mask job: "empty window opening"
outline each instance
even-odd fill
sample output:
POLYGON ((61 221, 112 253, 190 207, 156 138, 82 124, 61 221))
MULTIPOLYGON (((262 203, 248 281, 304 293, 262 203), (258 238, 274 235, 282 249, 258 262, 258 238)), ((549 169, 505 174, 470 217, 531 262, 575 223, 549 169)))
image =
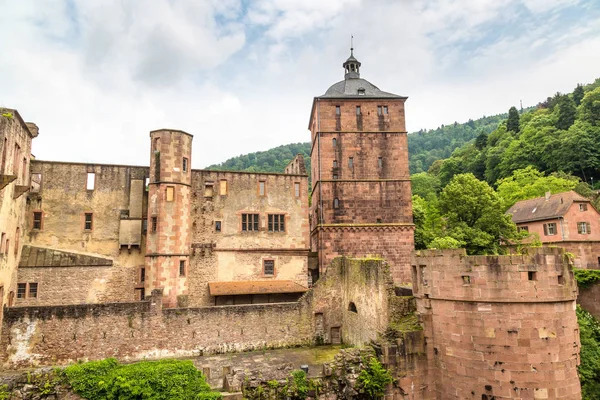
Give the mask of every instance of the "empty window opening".
POLYGON ((213 187, 213 183, 205 183, 204 196, 205 197, 213 197, 214 192, 213 187))
POLYGON ((0 166, 0 173, 3 173, 5 169, 6 157, 8 142, 7 138, 4 139, 4 144, 2 150, 2 158, 0 166))
POLYGON ((469 276, 462 276, 463 285, 469 285, 471 282, 471 277, 469 276))
POLYGON ((91 213, 85 213, 84 218, 84 230, 92 230, 93 224, 93 214, 91 213))
POLYGON ((294 187, 295 197, 300 197, 300 183, 296 182, 295 184, 294 182, 294 187))
POLYGON ((174 200, 174 187, 172 186, 167 186, 166 189, 166 201, 169 202, 173 202, 174 200))
POLYGON ((135 290, 138 292, 138 297, 140 301, 144 301, 145 299, 145 288, 140 288, 135 290))
POLYGON ((533 271, 528 271, 528 280, 531 281, 536 281, 537 279, 537 272, 533 271))
POLYGON ((269 276, 273 276, 274 274, 275 260, 263 260, 263 274, 269 276))
POLYGON ((285 232, 285 215, 283 214, 269 214, 268 217, 268 231, 273 232, 285 232))
POLYGON ((184 157, 182 161, 182 168, 183 172, 187 172, 188 170, 188 165, 189 161, 188 158, 184 157))
POLYGON ((338 105, 336 105, 336 115, 339 116, 341 115, 341 107, 338 105))
POLYGON ((265 190, 265 186, 266 182, 264 181, 259 181, 259 196, 265 196, 266 191, 265 190))
POLYGON ((160 138, 155 138, 154 141, 154 145, 153 150, 156 152, 160 151, 160 138))
POLYGON ((349 157, 348 162, 348 167, 352 169, 353 167, 353 157, 349 157))
POLYGON ((147 176, 145 179, 145 190, 148 191, 149 189, 149 182, 150 180, 147 176))
POLYGON ((221 232, 222 226, 222 222, 220 221, 215 221, 215 232, 221 232))
POLYGON ((19 175, 18 167, 19 167, 18 161, 20 157, 20 146, 17 144, 16 143, 14 147, 13 162, 13 175, 19 175))
POLYGON ((140 268, 140 282, 145 282, 146 274, 145 268, 141 267, 143 268, 140 268))
POLYGON ((179 263, 179 275, 181 276, 185 276, 186 274, 186 261, 184 260, 180 260, 179 263))
POLYGON ((41 230, 42 226, 42 212, 33 212, 33 229, 36 230, 41 230))
POLYGON ((32 193, 36 193, 40 191, 42 175, 39 173, 35 173, 31 175, 31 191, 32 193))
POLYGON ((334 160, 333 163, 333 168, 337 168, 338 166, 337 160, 334 160))
POLYGON ((28 293, 29 298, 37 298, 38 290, 38 283, 29 283, 29 295, 28 293))
POLYGON ((258 231, 259 229, 259 214, 242 214, 242 231, 258 231))
POLYGON ((379 225, 380 224, 382 223, 382 218, 377 218, 376 221, 379 225))
POLYGON ((579 210, 582 211, 587 211, 587 204, 585 203, 580 203, 579 206, 579 210))
POLYGON ((151 231, 152 233, 156 233, 157 232, 158 218, 157 216, 153 216, 152 218, 151 216, 151 231))
POLYGON ((18 299, 22 299, 26 298, 27 284, 25 283, 18 283, 17 286, 17 297, 18 299))
POLYGON ((219 189, 219 193, 222 197, 223 196, 227 195, 227 180, 222 180, 220 182, 219 189))
POLYGON ((356 115, 359 116, 361 115, 361 106, 356 106, 356 115))
POLYGON ((382 169, 381 168, 383 167, 383 161, 382 157, 378 157, 378 168, 382 169))
POLYGON ((87 190, 94 190, 95 186, 95 173, 87 173, 87 181, 86 186, 87 190))
POLYGON ((350 302, 348 307, 348 311, 355 313, 357 313, 357 308, 354 302, 350 302))
POLYGON ((340 199, 336 198, 334 200, 334 209, 338 209, 339 207, 339 200, 340 199))
POLYGON ((338 179, 338 174, 333 174, 333 179, 336 180, 338 179))
POLYGON ((581 234, 591 234, 591 226, 589 222, 578 222, 577 225, 578 233, 581 234))
POLYGON ((332 144, 334 148, 337 147, 337 139, 335 138, 332 139, 332 144))
POLYGON ((561 274, 557 276, 558 285, 565 285, 565 279, 563 275, 561 274))

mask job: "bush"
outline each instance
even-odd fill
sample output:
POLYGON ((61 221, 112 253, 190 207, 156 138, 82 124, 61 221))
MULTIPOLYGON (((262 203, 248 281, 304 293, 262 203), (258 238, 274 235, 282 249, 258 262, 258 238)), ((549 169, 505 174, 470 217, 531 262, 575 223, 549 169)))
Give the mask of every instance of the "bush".
POLYGON ((210 392, 210 388, 201 372, 196 369, 191 361, 167 360, 152 362, 143 362, 126 365, 121 365, 113 358, 104 360, 73 365, 65 369, 65 374, 70 384, 75 392, 85 398, 114 400, 141 399, 163 400, 178 399, 184 400, 191 399, 202 399, 210 400, 222 398, 218 392, 210 392))
POLYGON ((600 270, 575 269, 574 270, 574 275, 579 287, 583 288, 587 288, 596 282, 600 281, 600 270))
POLYGON ((376 399, 380 398, 385 394, 386 386, 393 381, 391 374, 381 364, 375 357, 371 357, 368 361, 368 366, 366 369, 362 370, 358 378, 358 386, 362 394, 369 399, 376 399))
POLYGON ((600 322, 578 305, 576 310, 580 331, 580 339, 581 343, 580 358, 581 362, 578 368, 582 389, 582 396, 583 400, 600 400, 600 322))

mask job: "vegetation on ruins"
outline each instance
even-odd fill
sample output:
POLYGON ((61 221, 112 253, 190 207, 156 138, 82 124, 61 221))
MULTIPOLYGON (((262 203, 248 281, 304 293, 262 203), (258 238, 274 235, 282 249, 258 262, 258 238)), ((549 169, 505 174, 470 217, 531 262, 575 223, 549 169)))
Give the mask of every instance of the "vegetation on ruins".
POLYGON ((589 287, 595 283, 600 281, 600 270, 584 269, 574 269, 575 278, 580 288, 585 288, 589 287))
POLYGON ((600 322, 589 313, 578 306, 576 311, 580 330, 580 338, 581 342, 580 357, 581 362, 578 368, 582 389, 582 396, 583 400, 600 400, 600 322))
POLYGON ((377 358, 372 357, 366 362, 367 368, 362 370, 357 380, 359 392, 364 396, 361 397, 368 399, 378 399, 384 396, 386 388, 393 380, 389 371, 383 367, 377 358))
POLYGON ((212 392, 202 373, 196 369, 191 361, 172 360, 150 361, 124 365, 112 358, 103 360, 77 364, 67 367, 64 371, 65 376, 75 393, 85 398, 92 399, 151 399, 155 400, 180 399, 207 399, 214 400, 222 398, 219 392, 212 392))

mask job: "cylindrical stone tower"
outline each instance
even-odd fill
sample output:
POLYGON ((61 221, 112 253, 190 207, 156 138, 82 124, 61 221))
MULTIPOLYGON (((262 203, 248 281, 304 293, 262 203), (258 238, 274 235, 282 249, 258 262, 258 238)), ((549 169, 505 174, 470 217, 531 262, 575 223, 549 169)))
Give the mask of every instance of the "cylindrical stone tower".
POLYGON ((145 284, 145 293, 151 293, 153 289, 163 288, 163 307, 174 307, 186 305, 188 292, 188 273, 191 242, 190 222, 191 192, 191 153, 193 136, 183 131, 162 129, 150 132, 151 150, 146 255, 145 268, 146 275, 145 284))

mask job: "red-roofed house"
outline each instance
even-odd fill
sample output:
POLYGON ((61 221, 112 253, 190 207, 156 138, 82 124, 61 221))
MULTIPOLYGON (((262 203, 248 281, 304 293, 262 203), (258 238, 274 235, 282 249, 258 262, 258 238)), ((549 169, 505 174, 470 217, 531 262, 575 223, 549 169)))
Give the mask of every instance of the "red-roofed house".
POLYGON ((580 268, 591 268, 596 269, 600 268, 600 214, 591 203, 590 200, 572 191, 552 195, 548 193, 546 196, 517 202, 506 212, 512 215, 512 219, 521 230, 526 230, 531 233, 537 233, 542 243, 557 245, 576 256, 575 265, 580 268))

